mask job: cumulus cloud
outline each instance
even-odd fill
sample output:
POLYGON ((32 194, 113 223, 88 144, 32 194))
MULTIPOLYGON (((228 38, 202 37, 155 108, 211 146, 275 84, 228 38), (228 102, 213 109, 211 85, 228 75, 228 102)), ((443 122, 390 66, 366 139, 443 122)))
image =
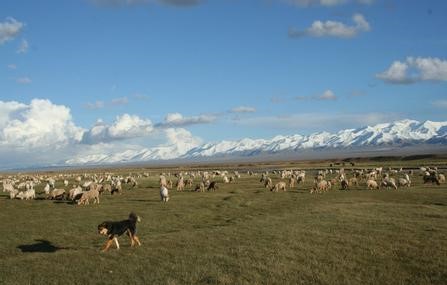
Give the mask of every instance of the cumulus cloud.
POLYGON ((290 4, 297 5, 297 6, 306 7, 315 5, 319 5, 327 7, 331 7, 348 3, 353 2, 355 2, 361 4, 371 4, 376 0, 357 0, 353 1, 349 0, 283 0, 290 4))
POLYGON ((151 121, 147 119, 142 119, 135 115, 125 114, 121 116, 117 116, 115 122, 111 125, 107 124, 101 120, 98 120, 94 126, 83 134, 81 143, 86 144, 95 144, 103 142, 109 142, 119 140, 129 139, 147 136, 153 131, 153 126, 151 121))
POLYGON ((182 114, 178 113, 169 113, 165 118, 164 122, 160 123, 157 124, 156 127, 163 128, 168 128, 181 127, 190 125, 201 124, 206 124, 214 122, 217 118, 215 116, 207 115, 201 115, 197 116, 185 117, 182 114))
POLYGON ((324 22, 320 21, 314 21, 310 27, 304 30, 299 30, 295 28, 290 28, 288 34, 290 38, 313 37, 327 37, 348 38, 352 38, 356 36, 362 32, 366 32, 370 30, 370 26, 362 14, 354 14, 352 18, 354 25, 350 26, 340 22, 334 21, 328 21, 324 22))
POLYGON ((244 106, 237 106, 239 107, 235 107, 230 110, 230 113, 251 113, 256 112, 256 109, 254 107, 244 106))
POLYGON ((74 142, 79 142, 82 136, 83 129, 78 127, 73 123, 69 108, 62 105, 55 105, 48 100, 34 99, 28 105, 12 101, 8 102, 0 102, 0 108, 1 112, 0 121, 0 145, 15 148, 39 148, 51 146, 56 147, 62 146, 74 142))
POLYGON ((437 58, 427 57, 429 58, 415 57, 407 57, 404 62, 398 61, 394 61, 388 69, 376 75, 377 78, 392 84, 409 84, 421 81, 447 81, 447 61, 437 58))
POLYGON ((4 44, 4 43, 13 39, 21 32, 25 25, 26 24, 22 23, 11 17, 8 17, 4 22, 0 22, 0 45, 4 44))
POLYGON ((193 148, 198 146, 202 143, 201 139, 192 135, 188 130, 181 128, 169 128, 165 130, 165 132, 167 139, 167 145, 170 145, 174 147, 176 153, 183 154, 193 148))
POLYGON ((16 81, 19 84, 26 85, 32 83, 32 80, 28 77, 19 77, 21 78, 17 78, 16 81))
POLYGON ((28 41, 24 39, 23 38, 16 52, 20 54, 27 53, 29 46, 28 41))

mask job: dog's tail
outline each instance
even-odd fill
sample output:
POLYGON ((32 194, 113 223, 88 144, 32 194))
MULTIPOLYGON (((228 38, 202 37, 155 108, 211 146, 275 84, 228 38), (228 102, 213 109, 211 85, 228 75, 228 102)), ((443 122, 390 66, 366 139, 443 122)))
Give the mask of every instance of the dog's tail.
POLYGON ((129 215, 129 220, 130 220, 136 223, 136 222, 140 222, 141 220, 142 219, 133 212, 132 211, 129 215))

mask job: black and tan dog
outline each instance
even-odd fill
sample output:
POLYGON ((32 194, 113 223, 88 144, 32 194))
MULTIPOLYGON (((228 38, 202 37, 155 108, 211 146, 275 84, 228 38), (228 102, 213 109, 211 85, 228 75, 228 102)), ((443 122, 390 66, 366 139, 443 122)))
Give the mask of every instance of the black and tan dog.
POLYGON ((98 225, 98 232, 99 234, 108 236, 108 239, 105 244, 102 250, 104 252, 108 250, 114 241, 116 245, 117 249, 120 249, 117 237, 121 236, 122 234, 127 233, 130 238, 132 248, 135 244, 141 245, 140 241, 136 235, 136 223, 140 221, 140 218, 136 214, 132 212, 127 220, 119 221, 106 221, 98 225))

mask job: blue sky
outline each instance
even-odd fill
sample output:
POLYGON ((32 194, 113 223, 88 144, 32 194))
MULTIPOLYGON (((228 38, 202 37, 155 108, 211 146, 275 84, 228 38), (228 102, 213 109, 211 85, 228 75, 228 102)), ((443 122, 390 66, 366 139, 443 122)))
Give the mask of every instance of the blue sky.
MULTIPOLYGON (((79 129, 78 140, 99 121, 105 126, 116 124, 127 114, 135 119, 126 122, 148 127, 141 132, 122 134, 115 141, 145 147, 166 143, 166 137, 162 130, 177 128, 201 142, 250 138, 268 138, 280 134, 308 134, 319 131, 334 131, 406 118, 439 121, 447 121, 447 16, 447 1, 341 0, 207 0, 98 0, 48 1, 2 0, 0 4, 0 98, 9 114, 0 127, 6 129, 21 112, 29 111, 33 99, 49 100, 50 106, 65 106, 71 116, 63 122, 79 129), (10 111, 13 100, 23 105, 22 111, 10 111)), ((3 150, 16 146, 3 135, 3 150)), ((103 133, 102 139, 94 138, 94 142, 116 143, 103 133)), ((27 128, 31 120, 28 115, 27 123, 19 119, 20 127, 27 128)))

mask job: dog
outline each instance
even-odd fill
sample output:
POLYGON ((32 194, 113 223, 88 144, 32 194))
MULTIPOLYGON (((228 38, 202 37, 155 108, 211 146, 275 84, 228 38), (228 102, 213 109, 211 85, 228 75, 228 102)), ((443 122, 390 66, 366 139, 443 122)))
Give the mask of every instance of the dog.
POLYGON ((141 246, 141 243, 139 239, 136 235, 136 226, 137 222, 141 221, 140 217, 135 214, 136 213, 131 212, 127 220, 117 221, 106 221, 98 225, 98 233, 102 235, 108 236, 108 238, 103 248, 102 247, 102 252, 106 252, 109 249, 113 242, 115 242, 117 249, 121 249, 118 242, 118 237, 125 233, 129 236, 131 243, 132 248, 135 244, 135 243, 141 246))

